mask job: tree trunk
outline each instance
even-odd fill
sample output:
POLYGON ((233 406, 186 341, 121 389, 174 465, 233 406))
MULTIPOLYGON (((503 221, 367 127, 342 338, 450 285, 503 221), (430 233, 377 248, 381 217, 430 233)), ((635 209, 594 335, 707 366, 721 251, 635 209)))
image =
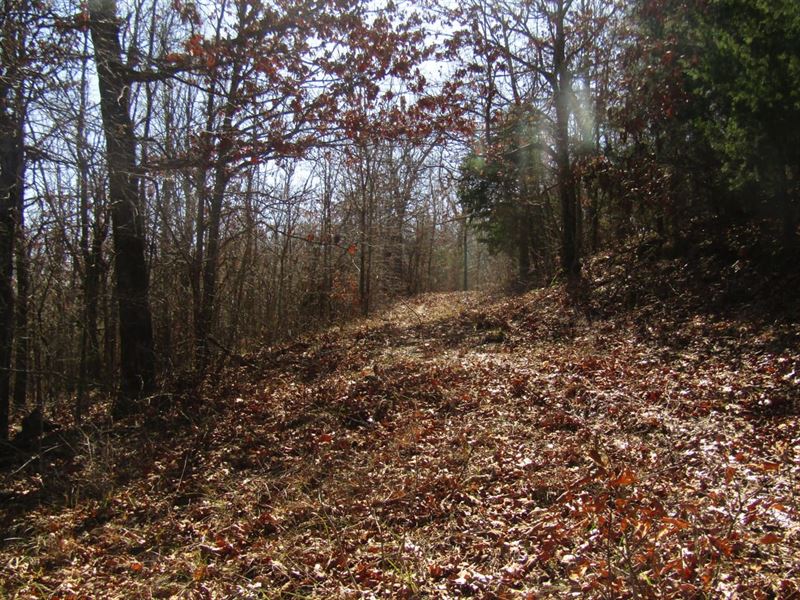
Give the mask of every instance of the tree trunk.
POLYGON ((777 194, 782 226, 782 233, 783 243, 787 250, 794 250, 797 244, 797 220, 795 212, 795 208, 790 191, 790 183, 786 173, 786 166, 783 160, 776 165, 778 183, 777 194))
POLYGON ((19 14, 12 14, 12 5, 6 4, 6 13, 1 20, 3 27, 0 33, 0 440, 7 440, 10 412, 11 364, 14 330, 13 264, 15 247, 18 212, 24 196, 24 170, 25 164, 24 141, 25 106, 23 80, 24 75, 20 68, 26 53, 25 27, 19 14))
POLYGON ((235 350, 239 346, 241 317, 245 314, 245 289, 248 278, 253 269, 254 241, 256 234, 256 218, 254 212, 252 197, 254 192, 255 172, 251 169, 248 173, 245 191, 244 208, 245 232, 245 245, 239 269, 234 286, 235 292, 235 298, 227 338, 227 347, 235 350))
POLYGON ((202 274, 202 289, 201 302, 196 332, 197 365, 199 372, 204 372, 208 357, 208 339, 213 329, 220 253, 220 233, 223 203, 230 176, 228 170, 231 151, 233 150, 232 133, 233 118, 236 110, 236 99, 241 81, 240 76, 240 66, 235 63, 231 76, 221 128, 214 169, 213 186, 209 199, 210 203, 209 210, 207 236, 202 274))
MULTIPOLYGON (((14 385, 14 403, 17 408, 24 408, 27 403, 27 395, 29 344, 28 315, 30 289, 28 267, 28 256, 25 232, 24 211, 24 195, 20 184, 17 195, 17 219, 16 258, 15 262, 17 285, 16 320, 16 337, 14 385)), ((24 182, 24 175, 20 174, 20 182, 24 182)), ((25 168, 23 163, 21 170, 25 168)))
POLYGON ((15 214, 22 182, 20 178, 23 160, 23 153, 21 115, 17 114, 10 87, 3 82, 0 86, 0 439, 8 439, 8 433, 10 406, 10 377, 14 316, 13 287, 13 265, 16 219, 15 214))
MULTIPOLYGON (((100 375, 100 354, 98 336, 98 302, 100 267, 103 240, 99 237, 101 229, 96 209, 94 228, 90 219, 89 194, 89 164, 86 155, 87 142, 86 135, 86 108, 88 92, 87 63, 89 58, 83 58, 81 74, 81 92, 77 124, 77 154, 79 181, 79 193, 80 245, 83 263, 83 312, 84 320, 81 332, 81 350, 78 389, 75 410, 76 421, 80 423, 85 409, 88 380, 97 381, 100 375), (90 239, 90 230, 94 233, 90 239)), ((85 57, 88 52, 88 35, 84 38, 83 51, 85 57)))
POLYGON ((109 180, 115 261, 116 291, 119 315, 120 355, 120 386, 112 411, 115 416, 120 417, 137 411, 138 401, 154 391, 155 381, 152 322, 148 298, 148 273, 145 258, 145 246, 143 216, 144 209, 140 201, 136 168, 136 140, 129 109, 130 84, 122 60, 115 0, 91 0, 89 4, 91 32, 97 69, 109 180))
POLYGON ((29 284, 28 257, 25 233, 25 222, 24 218, 25 202, 24 190, 26 161, 24 146, 24 121, 27 107, 21 82, 16 92, 14 112, 16 123, 16 183, 11 201, 15 202, 16 232, 15 241, 17 280, 16 324, 16 338, 14 392, 14 404, 19 410, 26 405, 27 392, 29 343, 28 318, 29 284))
POLYGON ((531 233, 529 211, 527 207, 523 207, 522 212, 517 223, 518 231, 517 239, 518 261, 518 278, 517 285, 520 290, 525 290, 530 286, 531 280, 531 263, 530 259, 531 241, 531 233))
POLYGON ((371 162, 368 149, 363 155, 363 162, 360 167, 359 178, 359 192, 360 197, 359 216, 359 298, 362 315, 368 317, 371 306, 371 270, 372 260, 373 188, 371 162))
POLYGON ((219 241, 222 209, 228 178, 226 172, 225 158, 230 148, 230 143, 223 140, 220 144, 218 163, 215 169, 214 187, 210 197, 208 231, 205 259, 202 274, 202 292, 196 343, 197 355, 197 365, 199 372, 203 372, 207 364, 208 356, 208 339, 211 334, 214 321, 214 314, 220 247, 219 241))
POLYGON ((361 204, 359 208, 359 299, 363 316, 369 314, 369 297, 367 267, 367 221, 366 216, 367 210, 365 194, 362 193, 361 200, 361 204))
POLYGON ((207 197, 205 179, 205 166, 201 166, 196 174, 197 186, 197 198, 195 219, 196 223, 195 234, 195 250, 191 267, 190 279, 192 296, 195 360, 195 368, 198 373, 202 372, 205 359, 205 336, 201 317, 202 307, 202 278, 205 252, 206 211, 207 197))
POLYGON ((572 83, 565 52, 566 40, 564 26, 566 8, 561 1, 556 19, 556 33, 554 44, 555 97, 556 121, 555 144, 556 148, 558 185, 561 210, 562 237, 561 244, 561 262, 563 271, 570 280, 580 276, 578 220, 575 182, 570 158, 569 141, 570 96, 572 83))
POLYGON ((332 202, 334 183, 334 175, 326 168, 323 182, 324 186, 322 197, 322 227, 321 232, 322 254, 322 271, 320 283, 320 292, 318 310, 318 315, 322 321, 326 323, 330 321, 332 316, 333 268, 333 253, 332 202))

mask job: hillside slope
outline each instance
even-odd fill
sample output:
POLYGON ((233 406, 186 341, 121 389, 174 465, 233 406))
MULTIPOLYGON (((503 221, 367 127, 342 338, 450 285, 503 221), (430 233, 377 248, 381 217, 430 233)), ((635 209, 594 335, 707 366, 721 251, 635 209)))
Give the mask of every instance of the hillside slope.
MULTIPOLYGON (((587 266, 591 285, 582 293, 580 310, 562 286, 504 299, 472 293, 426 295, 401 303, 378 316, 247 357, 172 404, 170 411, 144 427, 124 423, 72 440, 74 453, 39 463, 45 479, 27 467, 3 475, 5 540, 0 548, 0 594, 8 597, 203 598, 542 598, 797 597, 800 574, 800 461, 798 324, 791 304, 765 294, 771 313, 724 275, 707 282, 677 259, 618 262, 609 254, 587 266)), ((720 272, 734 261, 703 267, 720 272)), ((759 292, 751 281, 741 288, 759 292)))

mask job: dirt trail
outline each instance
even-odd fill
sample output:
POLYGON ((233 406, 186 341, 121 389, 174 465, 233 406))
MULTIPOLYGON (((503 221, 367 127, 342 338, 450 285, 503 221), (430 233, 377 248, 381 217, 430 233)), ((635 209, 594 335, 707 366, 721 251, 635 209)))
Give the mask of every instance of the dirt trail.
MULTIPOLYGON (((768 350, 770 333, 743 322, 697 315, 659 333, 630 317, 587 320, 559 287, 509 299, 475 294, 432 294, 401 303, 381 315, 278 348, 267 349, 209 383, 202 394, 182 408, 189 423, 170 433, 170 451, 160 450, 163 437, 139 445, 140 468, 110 483, 97 498, 73 501, 73 508, 42 507, 18 522, 2 552, 0 578, 6 594, 72 597, 322 598, 591 597, 796 597, 800 548, 800 431, 795 406, 800 366, 792 352, 768 350)), ((116 470, 125 457, 111 450, 109 460, 116 470)))

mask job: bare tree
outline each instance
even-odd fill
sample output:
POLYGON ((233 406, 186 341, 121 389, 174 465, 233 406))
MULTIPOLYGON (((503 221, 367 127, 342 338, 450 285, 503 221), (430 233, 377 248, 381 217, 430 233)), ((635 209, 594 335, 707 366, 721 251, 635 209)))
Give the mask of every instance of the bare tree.
POLYGON ((109 189, 112 211, 112 232, 115 250, 114 260, 119 317, 121 381, 114 409, 114 415, 123 416, 136 410, 138 400, 152 392, 155 384, 155 364, 153 350, 152 322, 148 294, 149 280, 145 256, 144 210, 139 193, 139 176, 136 154, 136 139, 129 108, 131 79, 129 69, 123 62, 115 0, 92 0, 89 4, 89 22, 97 68, 109 179, 109 189))

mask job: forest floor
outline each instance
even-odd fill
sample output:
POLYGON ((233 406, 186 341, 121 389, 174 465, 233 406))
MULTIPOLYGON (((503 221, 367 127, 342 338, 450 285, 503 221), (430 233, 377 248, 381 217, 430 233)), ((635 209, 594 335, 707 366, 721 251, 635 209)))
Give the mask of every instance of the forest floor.
POLYGON ((42 455, 3 471, 0 485, 5 502, 0 512, 0 597, 111 598, 774 598, 800 598, 800 365, 796 278, 771 277, 737 254, 661 260, 640 244, 623 260, 606 253, 587 264, 587 284, 577 301, 562 285, 511 297, 471 293, 429 294, 401 302, 382 314, 242 358, 143 423, 125 422, 47 438, 42 455))

